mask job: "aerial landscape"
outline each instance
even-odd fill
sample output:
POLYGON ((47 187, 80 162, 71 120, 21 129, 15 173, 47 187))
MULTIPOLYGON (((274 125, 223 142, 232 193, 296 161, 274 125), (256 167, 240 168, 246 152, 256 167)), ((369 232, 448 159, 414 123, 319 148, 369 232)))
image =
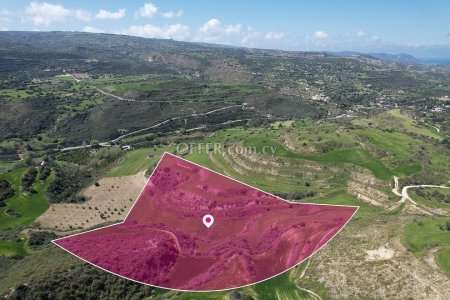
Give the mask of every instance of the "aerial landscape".
POLYGON ((370 13, 356 1, 345 0, 342 8, 327 11, 329 0, 301 6, 294 0, 274 8, 269 1, 262 1, 254 16, 243 22, 252 1, 212 7, 202 0, 204 10, 181 1, 124 3, 113 1, 95 3, 67 1, 59 2, 20 1, 6 4, 0 11, 0 295, 4 299, 330 299, 450 299, 450 26, 445 13, 450 5, 435 1, 412 1, 406 9, 399 1, 370 3, 370 13), (377 25, 371 16, 384 19, 392 28, 377 25), (397 18, 409 26, 397 26, 397 18))

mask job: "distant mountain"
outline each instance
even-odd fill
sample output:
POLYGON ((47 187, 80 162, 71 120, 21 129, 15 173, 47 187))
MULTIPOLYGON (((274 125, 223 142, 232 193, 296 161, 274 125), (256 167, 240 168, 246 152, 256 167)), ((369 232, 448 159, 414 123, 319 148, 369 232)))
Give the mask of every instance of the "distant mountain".
POLYGON ((347 51, 344 51, 340 52, 327 52, 333 55, 345 57, 353 56, 358 55, 356 56, 361 56, 370 57, 382 60, 389 61, 393 61, 402 63, 413 64, 417 64, 424 63, 424 62, 417 58, 411 55, 403 53, 396 54, 380 53, 366 53, 347 51))

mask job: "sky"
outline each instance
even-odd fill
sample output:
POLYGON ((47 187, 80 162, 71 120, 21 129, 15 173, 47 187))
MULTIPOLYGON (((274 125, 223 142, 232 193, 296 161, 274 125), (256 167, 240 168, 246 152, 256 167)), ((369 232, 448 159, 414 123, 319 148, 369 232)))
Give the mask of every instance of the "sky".
POLYGON ((184 41, 216 43, 247 47, 308 51, 356 51, 365 52, 408 53, 421 57, 450 57, 450 1, 440 0, 347 0, 271 1, 229 0, 223 1, 189 0, 141 1, 137 0, 119 1, 84 0, 72 1, 32 1, 18 0, 12 1, 0 0, 0 30, 43 31, 78 31, 122 34, 152 38, 167 38, 184 41))

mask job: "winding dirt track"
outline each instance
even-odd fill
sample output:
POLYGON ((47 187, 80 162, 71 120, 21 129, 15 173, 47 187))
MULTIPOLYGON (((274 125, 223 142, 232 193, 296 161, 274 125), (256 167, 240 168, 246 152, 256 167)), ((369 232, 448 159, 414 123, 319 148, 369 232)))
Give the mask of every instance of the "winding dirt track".
POLYGON ((450 187, 449 186, 439 185, 414 185, 404 186, 401 191, 402 192, 399 192, 399 188, 398 177, 394 175, 394 182, 395 184, 393 189, 392 190, 393 193, 401 197, 402 197, 392 208, 391 206, 391 210, 396 208, 401 204, 407 201, 408 201, 415 206, 420 209, 426 214, 431 216, 432 215, 436 215, 437 213, 433 211, 434 210, 422 204, 420 204, 415 201, 410 197, 408 193, 408 189, 413 188, 420 188, 424 187, 439 188, 449 189, 450 187))

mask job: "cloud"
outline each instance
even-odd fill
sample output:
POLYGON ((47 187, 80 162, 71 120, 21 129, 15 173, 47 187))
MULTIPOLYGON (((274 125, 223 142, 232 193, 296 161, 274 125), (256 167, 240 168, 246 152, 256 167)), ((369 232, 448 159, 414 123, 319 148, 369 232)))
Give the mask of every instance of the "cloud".
POLYGON ((135 36, 150 38, 157 38, 170 39, 183 40, 187 39, 190 35, 188 26, 180 24, 157 26, 151 24, 141 25, 135 25, 131 26, 127 29, 118 33, 135 36))
POLYGON ((3 9, 1 10, 0 11, 0 21, 3 22, 10 22, 12 21, 11 16, 12 18, 13 13, 8 10, 4 9, 3 9))
POLYGON ((196 39, 199 40, 210 42, 221 40, 222 38, 234 35, 239 35, 241 31, 241 24, 222 26, 220 20, 213 18, 208 21, 202 25, 199 29, 196 39))
POLYGON ((84 32, 95 33, 104 33, 105 31, 99 28, 89 26, 85 26, 87 27, 84 27, 82 31, 84 32))
POLYGON ((278 32, 274 32, 270 31, 272 32, 267 32, 264 37, 265 39, 270 40, 279 40, 283 38, 284 38, 285 34, 286 33, 278 32))
POLYGON ((241 40, 241 43, 245 44, 254 45, 254 41, 259 39, 262 35, 262 33, 258 31, 257 31, 251 27, 247 27, 245 32, 241 40))
POLYGON ((70 11, 61 5, 55 5, 44 2, 44 3, 31 2, 25 9, 25 13, 29 19, 31 19, 35 25, 45 25, 47 26, 54 22, 61 22, 65 20, 70 15, 70 11))
POLYGON ((48 26, 52 23, 57 22, 63 22, 69 17, 73 17, 79 20, 83 21, 87 21, 91 19, 91 16, 89 12, 81 10, 74 10, 68 9, 63 6, 59 4, 52 4, 45 2, 31 2, 25 9, 25 14, 27 19, 32 21, 34 25, 39 26, 48 26))
POLYGON ((158 9, 154 4, 150 2, 151 3, 145 3, 144 6, 139 9, 138 14, 142 17, 148 17, 150 18, 157 14, 158 9))
POLYGON ((313 35, 315 38, 320 39, 324 39, 330 36, 329 35, 327 32, 321 31, 316 31, 313 35))
POLYGON ((167 18, 177 18, 182 16, 183 15, 183 11, 182 10, 178 10, 177 12, 170 11, 162 13, 161 14, 162 17, 167 18))
POLYGON ((121 18, 125 16, 126 10, 124 9, 119 9, 115 12, 105 10, 101 9, 102 10, 99 10, 95 16, 96 19, 105 20, 109 19, 110 20, 116 20, 121 18))
POLYGON ((135 13, 135 17, 145 17, 150 18, 154 17, 158 15, 163 17, 166 18, 178 18, 182 16, 184 12, 183 11, 183 10, 174 11, 170 11, 158 13, 159 8, 154 4, 150 2, 149 3, 145 3, 143 7, 139 8, 139 10, 135 13))
POLYGON ((367 35, 364 31, 360 30, 356 32, 355 35, 357 38, 363 38, 367 36, 367 35))
POLYGON ((77 9, 79 10, 72 10, 71 12, 73 16, 77 19, 81 21, 86 21, 84 22, 91 20, 92 16, 90 15, 92 14, 86 11, 82 10, 77 9))

